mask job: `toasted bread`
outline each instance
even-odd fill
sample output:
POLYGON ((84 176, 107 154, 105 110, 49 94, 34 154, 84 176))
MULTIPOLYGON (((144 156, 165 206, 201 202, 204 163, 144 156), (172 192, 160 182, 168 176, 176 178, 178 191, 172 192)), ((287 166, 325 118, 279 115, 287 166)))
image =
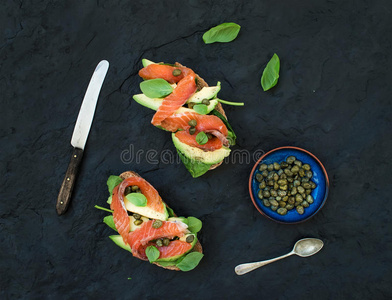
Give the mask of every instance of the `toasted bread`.
MULTIPOLYGON (((138 173, 131 171, 126 171, 118 176, 124 180, 124 179, 132 177, 141 177, 138 173)), ((196 252, 203 253, 201 243, 200 245, 200 241, 197 241, 197 242, 191 251, 192 252, 196 252)), ((160 262, 154 262, 154 264, 165 269, 180 271, 180 270, 178 267, 174 266, 163 266, 158 263, 160 262)), ((168 207, 169 207, 166 203, 164 204, 168 207)))
MULTIPOLYGON (((208 87, 209 86, 204 79, 197 74, 196 73, 197 83, 197 89, 200 90, 204 87, 208 87)), ((218 102, 217 106, 214 108, 227 119, 227 117, 223 108, 220 102, 218 102)), ((222 164, 224 162, 222 161, 218 163, 213 165, 212 164, 209 170, 212 170, 216 168, 222 164)), ((178 63, 177 61, 174 65, 178 67, 186 67, 178 63)))

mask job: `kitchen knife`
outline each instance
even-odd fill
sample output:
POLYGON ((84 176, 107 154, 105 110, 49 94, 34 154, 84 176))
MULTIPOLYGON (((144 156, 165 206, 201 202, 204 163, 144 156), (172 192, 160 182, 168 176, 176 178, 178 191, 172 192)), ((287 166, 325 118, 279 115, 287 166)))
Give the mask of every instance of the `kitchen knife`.
POLYGON ((74 129, 71 141, 71 144, 74 148, 71 159, 69 164, 62 184, 59 193, 56 205, 56 209, 59 216, 66 212, 71 200, 71 197, 74 186, 79 168, 82 161, 83 152, 86 143, 93 119, 94 114, 99 94, 104 80, 109 67, 108 61, 102 60, 97 66, 93 74, 84 97, 78 116, 74 129))

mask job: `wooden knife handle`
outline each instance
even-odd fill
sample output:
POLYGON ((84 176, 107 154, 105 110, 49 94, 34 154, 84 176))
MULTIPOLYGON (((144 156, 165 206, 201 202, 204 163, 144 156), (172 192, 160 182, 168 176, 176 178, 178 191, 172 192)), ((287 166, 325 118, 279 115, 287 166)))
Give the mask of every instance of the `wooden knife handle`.
POLYGON ((58 215, 62 215, 66 212, 71 200, 71 197, 74 186, 80 165, 81 165, 83 154, 83 149, 74 148, 71 159, 66 172, 65 177, 62 184, 59 192, 57 201, 56 208, 58 215))

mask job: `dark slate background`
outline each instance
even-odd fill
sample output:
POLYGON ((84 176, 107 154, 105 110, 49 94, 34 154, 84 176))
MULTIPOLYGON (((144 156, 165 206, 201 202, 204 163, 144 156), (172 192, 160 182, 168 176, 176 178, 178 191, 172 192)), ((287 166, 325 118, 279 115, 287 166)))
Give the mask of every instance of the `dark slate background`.
POLYGON ((1 173, 0 230, 0 299, 55 299, 145 299, 176 297, 183 299, 243 298, 340 299, 384 299, 392 296, 391 279, 392 248, 390 195, 391 145, 391 61, 392 3, 387 1, 221 1, 106 1, 1 1, 0 8, 1 173), (247 150, 251 154, 286 145, 298 146, 313 152, 324 164, 329 173, 331 188, 327 203, 317 216, 303 224, 287 226, 275 223, 261 216, 251 203, 247 185, 252 163, 231 162, 194 180, 180 163, 148 162, 147 149, 175 151, 168 134, 150 125, 151 111, 131 101, 131 95, 139 92, 138 70, 144 57, 155 61, 180 62, 192 68, 210 83, 222 82, 221 98, 246 103, 244 108, 224 107, 238 138, 237 150, 247 150), (134 169, 155 186, 165 200, 181 215, 199 217, 204 223, 201 239, 206 255, 197 269, 187 273, 168 271, 138 260, 112 243, 107 237, 114 233, 101 222, 106 213, 93 208, 95 204, 104 205, 108 195, 106 184, 107 176, 134 169), (82 99, 95 66, 102 58, 110 61, 110 68, 101 93, 72 203, 66 216, 57 217, 54 203, 71 155, 70 139, 82 99), (234 267, 240 263, 271 258, 289 252, 295 241, 304 237, 319 237, 326 243, 320 254, 307 258, 292 257, 240 277, 234 274, 234 267), (223 22, 236 22, 243 27, 233 43, 205 45, 201 38, 205 30, 223 22), (279 84, 269 92, 262 92, 260 78, 265 65, 275 51, 282 60, 279 84), (140 163, 120 155, 133 145, 134 152, 144 150, 140 163))

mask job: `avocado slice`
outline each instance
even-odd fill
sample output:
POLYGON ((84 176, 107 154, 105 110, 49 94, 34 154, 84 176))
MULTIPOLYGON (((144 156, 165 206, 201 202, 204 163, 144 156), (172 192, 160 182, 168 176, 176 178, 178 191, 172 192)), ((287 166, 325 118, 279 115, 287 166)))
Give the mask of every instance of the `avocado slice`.
POLYGON ((121 236, 122 235, 112 235, 108 237, 115 243, 115 244, 124 249, 132 253, 132 251, 129 245, 125 244, 121 236))
POLYGON ((180 238, 179 240, 186 242, 186 238, 189 236, 193 235, 194 237, 193 241, 192 241, 190 250, 180 255, 170 257, 166 258, 162 258, 160 259, 158 258, 155 262, 159 263, 160 262, 166 262, 175 261, 179 259, 181 257, 185 255, 191 251, 197 242, 198 240, 196 234, 189 233, 191 234, 187 234, 180 238))
MULTIPOLYGON (((143 94, 137 94, 133 96, 133 99, 140 104, 148 108, 152 109, 156 111, 162 103, 163 99, 159 98, 150 98, 146 96, 143 94)), ((207 108, 207 113, 213 111, 218 104, 219 102, 216 100, 210 100, 210 103, 207 108)), ((180 107, 176 112, 177 113, 194 112, 194 110, 189 108, 184 107, 180 107)), ((200 102, 204 99, 203 97, 200 102)), ((194 94, 195 95, 198 93, 194 94)))
POLYGON ((196 161, 201 162, 205 164, 210 165, 216 164, 222 161, 225 157, 229 156, 231 150, 228 148, 223 146, 223 147, 214 151, 205 151, 196 147, 193 147, 181 142, 175 135, 175 133, 172 133, 172 139, 174 144, 178 151, 179 151, 187 158, 192 161, 196 161))
MULTIPOLYGON (((201 103, 203 99, 207 99, 209 100, 215 98, 221 88, 221 84, 218 80, 217 86, 204 87, 199 91, 192 95, 187 101, 187 103, 201 103)), ((218 100, 213 100, 216 101, 218 100)))
POLYGON ((164 212, 162 213, 156 211, 147 206, 141 207, 142 206, 137 206, 130 202, 125 198, 124 199, 124 203, 127 210, 133 213, 136 213, 141 215, 142 216, 153 219, 158 219, 164 221, 166 221, 169 217, 167 209, 165 204, 163 204, 164 206, 164 212))
POLYGON ((179 221, 186 224, 187 225, 188 225, 188 221, 187 218, 183 217, 169 217, 167 221, 177 222, 179 221))

